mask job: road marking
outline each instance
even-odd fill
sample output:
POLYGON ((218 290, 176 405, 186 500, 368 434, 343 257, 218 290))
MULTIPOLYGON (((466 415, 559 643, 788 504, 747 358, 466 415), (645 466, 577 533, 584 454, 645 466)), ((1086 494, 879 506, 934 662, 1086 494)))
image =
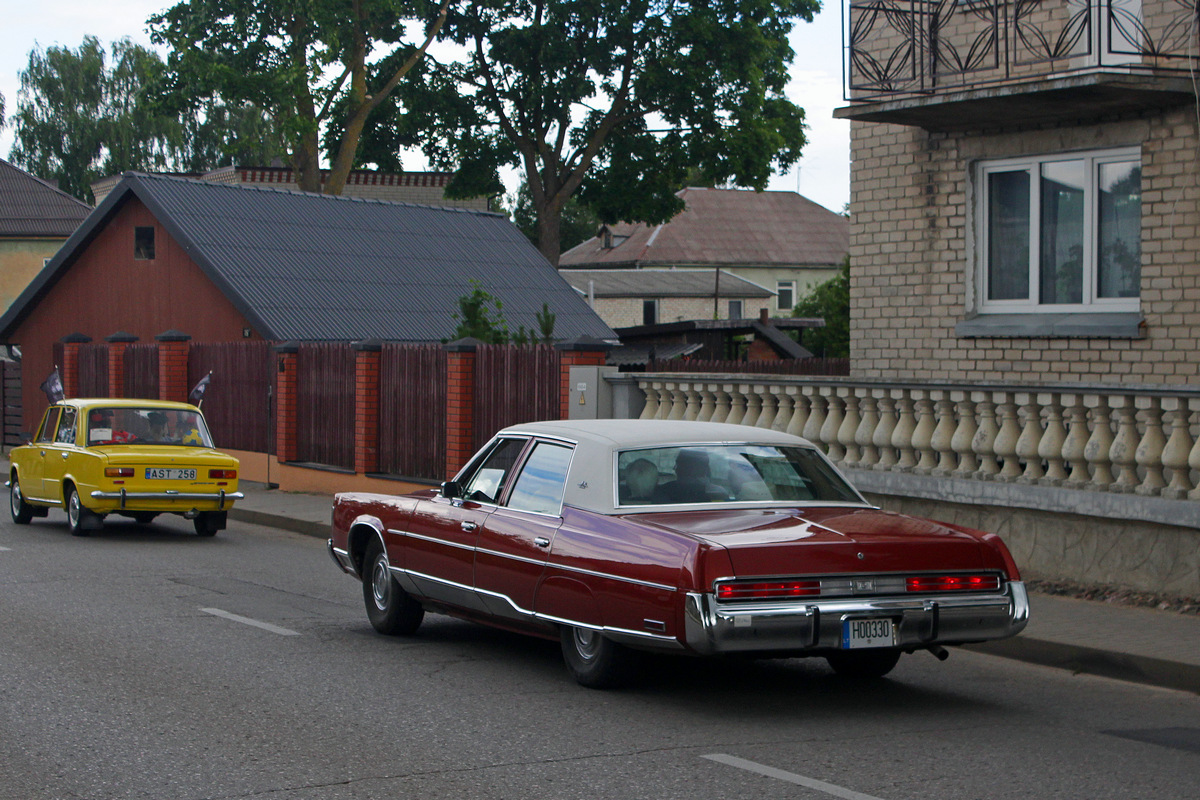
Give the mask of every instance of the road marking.
POLYGON ((850 790, 833 784, 781 770, 736 757, 724 754, 710 754, 701 757, 717 762, 819 791, 844 800, 882 800, 879 798, 850 790))
POLYGON ((281 635, 288 636, 296 636, 300 635, 298 632, 271 624, 235 614, 216 608, 200 608, 202 612, 243 624, 258 628, 281 635))
POLYGON ((11 548, 0 546, 0 551, 11 551, 11 548))

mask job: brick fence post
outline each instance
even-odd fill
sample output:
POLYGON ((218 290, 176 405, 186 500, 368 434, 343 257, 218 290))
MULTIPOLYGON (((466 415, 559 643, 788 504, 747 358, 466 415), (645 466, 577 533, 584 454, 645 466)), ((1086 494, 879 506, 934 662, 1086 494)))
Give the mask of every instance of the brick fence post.
POLYGON ((276 459, 281 463, 297 460, 298 396, 298 344, 294 342, 286 342, 274 346, 277 357, 277 364, 275 392, 276 406, 276 459))
POLYGON ((446 424, 446 467, 447 477, 455 475, 467 462, 474 453, 474 435, 475 371, 476 350, 481 341, 468 337, 444 345, 447 355, 446 424))
POLYGON ((159 399, 183 402, 187 401, 189 392, 188 379, 188 356, 191 336, 173 329, 160 334, 155 337, 158 347, 159 399))
POLYGON ((605 366, 608 352, 614 347, 601 340, 588 336, 582 336, 574 339, 562 341, 554 345, 560 352, 560 380, 559 384, 560 400, 559 419, 569 419, 570 381, 570 367, 575 366, 605 366))
POLYGON ((92 339, 84 334, 76 332, 65 337, 61 340, 64 344, 63 353, 64 362, 61 366, 60 377, 63 385, 64 397, 78 397, 80 386, 79 363, 79 352, 82 344, 90 343, 92 339))
POLYGON ((104 338, 108 345, 108 376, 109 396, 115 398, 124 397, 124 379, 125 375, 124 354, 127 347, 132 343, 138 341, 138 337, 125 332, 118 332, 104 338))
POLYGON ((377 338, 353 343, 352 347, 355 353, 355 440, 354 451, 355 473, 362 474, 378 472, 379 450, 380 367, 382 344, 377 338))

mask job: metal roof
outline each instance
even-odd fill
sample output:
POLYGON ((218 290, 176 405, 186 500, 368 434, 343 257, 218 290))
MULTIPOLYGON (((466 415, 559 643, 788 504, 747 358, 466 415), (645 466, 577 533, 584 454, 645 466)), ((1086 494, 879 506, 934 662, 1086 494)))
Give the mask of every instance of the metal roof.
POLYGON ((0 237, 27 237, 68 238, 92 210, 90 206, 47 182, 25 172, 5 161, 0 160, 0 237))
POLYGON ((662 225, 626 224, 610 226, 607 231, 562 254, 559 269, 616 267, 695 266, 817 268, 839 266, 849 251, 849 220, 794 192, 688 188, 676 193, 686 204, 686 209, 662 225))
POLYGON ((719 287, 713 270, 611 269, 607 270, 564 270, 559 273, 577 290, 586 295, 590 289, 595 297, 707 297, 711 298, 716 287, 719 297, 740 298, 769 298, 776 293, 758 284, 720 269, 719 287))
POLYGON ((538 330, 536 317, 545 301, 556 316, 555 338, 616 339, 615 334, 506 217, 488 212, 432 207, 128 173, 0 320, 0 336, 7 335, 131 196, 142 201, 171 236, 265 338, 275 340, 332 340, 439 341, 453 336, 458 299, 472 291, 472 281, 502 302, 502 312, 511 330, 538 330))

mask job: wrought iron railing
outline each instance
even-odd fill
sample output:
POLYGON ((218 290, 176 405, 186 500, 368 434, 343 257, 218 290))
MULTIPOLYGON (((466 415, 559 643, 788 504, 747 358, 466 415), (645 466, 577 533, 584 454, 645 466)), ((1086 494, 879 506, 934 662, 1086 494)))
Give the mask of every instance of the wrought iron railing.
POLYGON ((944 89, 1025 80, 1101 68, 1119 68, 1134 71, 1190 71, 1200 67, 1198 0, 898 0, 845 0, 847 64, 846 99, 865 100, 905 93, 928 94, 944 89))

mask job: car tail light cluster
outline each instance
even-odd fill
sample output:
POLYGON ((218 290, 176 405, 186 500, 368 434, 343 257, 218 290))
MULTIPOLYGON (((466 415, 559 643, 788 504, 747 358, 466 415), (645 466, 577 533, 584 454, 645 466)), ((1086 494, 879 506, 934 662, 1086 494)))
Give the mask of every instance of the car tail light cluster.
POLYGON ((208 473, 209 479, 224 480, 237 479, 237 470, 233 469, 209 469, 208 473))
POLYGON ((998 590, 1000 586, 1000 580, 998 576, 992 575, 946 575, 942 576, 927 576, 909 577, 906 581, 906 591, 911 592, 948 592, 998 590))
POLYGON ((821 585, 819 580, 802 580, 800 581, 771 581, 724 583, 717 586, 716 592, 718 601, 779 599, 821 595, 821 585))
POLYGON ((111 478, 126 477, 133 477, 135 473, 135 469, 132 467, 106 467, 104 470, 104 475, 111 478))

